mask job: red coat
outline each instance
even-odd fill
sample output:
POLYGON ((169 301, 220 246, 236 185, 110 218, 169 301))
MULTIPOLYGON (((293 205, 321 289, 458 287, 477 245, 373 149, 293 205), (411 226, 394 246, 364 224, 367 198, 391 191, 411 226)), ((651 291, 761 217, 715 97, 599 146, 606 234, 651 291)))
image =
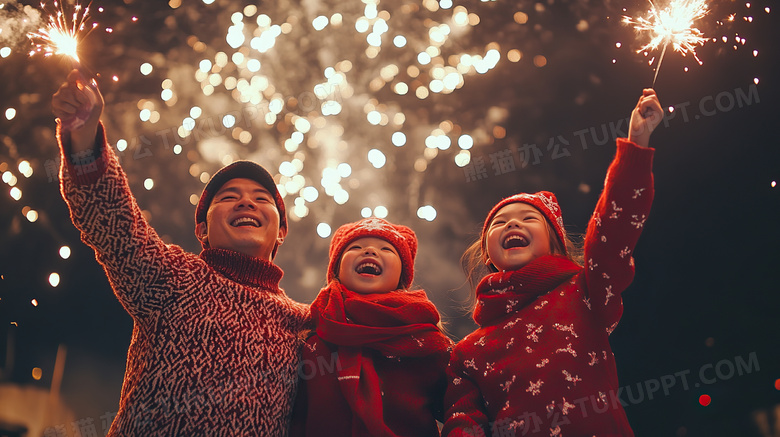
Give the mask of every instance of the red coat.
POLYGON ((540 257, 517 271, 489 275, 480 285, 479 306, 474 318, 481 327, 456 345, 448 369, 449 383, 445 400, 446 420, 442 436, 478 435, 517 436, 634 436, 621 404, 614 357, 607 338, 617 324, 622 313, 621 292, 631 283, 634 273, 632 253, 649 212, 653 196, 652 160, 654 149, 643 148, 619 138, 616 156, 608 171, 604 189, 588 227, 585 242, 585 268, 580 268, 554 256, 540 257))
POLYGON ((336 281, 332 281, 318 296, 312 305, 312 317, 317 332, 308 338, 303 349, 299 373, 300 382, 293 410, 291 436, 381 436, 386 437, 439 436, 437 420, 442 421, 441 407, 447 382, 445 371, 453 343, 435 327, 439 320, 438 312, 422 290, 404 290, 381 294, 362 294, 349 291, 336 281))
MULTIPOLYGON (((381 382, 385 424, 398 436, 440 436, 436 420, 442 421, 441 406, 446 385, 445 368, 449 357, 442 355, 433 364, 428 357, 387 358, 374 351, 369 352, 381 382)), ((293 410, 291 437, 306 436, 350 436, 355 418, 349 405, 339 389, 336 370, 339 365, 335 347, 314 335, 307 340, 303 350, 299 374, 300 380, 293 410)))

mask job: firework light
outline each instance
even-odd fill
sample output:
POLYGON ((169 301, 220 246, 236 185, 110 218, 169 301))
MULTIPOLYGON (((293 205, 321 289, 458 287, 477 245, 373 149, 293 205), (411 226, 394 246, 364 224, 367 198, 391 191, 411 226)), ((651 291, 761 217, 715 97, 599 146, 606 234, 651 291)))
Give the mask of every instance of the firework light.
MULTIPOLYGON (((82 107, 72 117, 62 120, 64 129, 75 129, 83 125, 89 116, 97 98, 92 87, 94 86, 92 76, 81 64, 78 54, 79 41, 84 34, 85 25, 89 14, 89 6, 85 7, 78 3, 74 4, 72 13, 69 20, 64 8, 58 1, 53 2, 54 12, 48 14, 47 25, 34 32, 29 33, 28 36, 36 48, 30 52, 31 56, 41 52, 47 57, 55 54, 67 56, 71 61, 73 68, 78 69, 87 86, 80 86, 87 94, 91 103, 82 107)), ((47 6, 42 3, 41 8, 46 12, 47 6)), ((90 30, 98 25, 95 22, 90 30)))
MULTIPOLYGON (((108 101, 103 114, 106 132, 144 216, 164 240, 196 253, 202 249, 192 231, 192 214, 207 180, 217 169, 237 159, 252 159, 266 167, 284 193, 291 230, 273 263, 285 270, 281 285, 293 300, 310 303, 320 290, 327 268, 329 240, 339 225, 375 215, 414 228, 420 243, 414 278, 440 310, 454 339, 466 337, 475 327, 462 304, 469 296, 458 259, 491 206, 501 198, 522 191, 545 189, 560 192, 571 227, 583 229, 596 199, 613 146, 609 141, 627 126, 616 106, 635 101, 636 76, 620 62, 599 62, 614 53, 656 66, 665 42, 638 59, 635 51, 655 36, 621 23, 619 33, 612 26, 626 15, 652 18, 647 0, 631 1, 632 9, 618 13, 615 2, 453 2, 430 0, 399 2, 368 0, 359 2, 119 1, 92 3, 82 32, 71 24, 74 0, 59 0, 77 42, 80 61, 106 77, 99 84, 108 101)), ((0 248, 0 338, 11 338, 16 363, 0 400, 18 405, 25 400, 15 387, 25 385, 37 390, 51 377, 54 353, 61 342, 78 345, 64 376, 62 397, 79 412, 43 424, 33 413, 29 435, 54 435, 66 428, 95 434, 108 432, 126 362, 126 347, 112 339, 125 338, 133 322, 112 293, 91 249, 81 242, 58 190, 62 153, 55 145, 49 97, 73 59, 42 48, 31 59, 28 33, 48 27, 53 0, 40 1, 0 0, 0 79, 3 83, 0 113, 0 219, 5 225, 0 248), (44 370, 40 382, 29 376, 34 367, 44 370)), ((779 193, 776 160, 778 133, 768 122, 777 91, 771 46, 776 27, 769 8, 775 0, 708 2, 708 13, 695 24, 710 40, 695 50, 708 69, 692 68, 693 56, 670 55, 673 61, 692 70, 669 91, 685 86, 682 97, 658 93, 670 114, 658 139, 657 176, 675 199, 699 198, 695 209, 678 208, 682 218, 701 227, 700 235, 719 233, 729 223, 713 193, 728 193, 734 210, 750 210, 779 193), (717 177, 726 168, 730 177, 717 177)), ((652 332, 662 340, 671 332, 680 338, 653 373, 660 375, 683 360, 697 365, 704 335, 717 339, 709 357, 732 358, 748 349, 729 351, 726 340, 738 334, 760 358, 776 349, 760 328, 775 320, 778 295, 728 300, 736 287, 760 289, 772 273, 744 257, 734 266, 753 273, 720 280, 715 288, 686 289, 686 277, 711 277, 711 259, 739 251, 755 253, 750 241, 766 239, 777 214, 749 214, 749 235, 724 248, 715 238, 699 240, 706 256, 683 256, 675 226, 646 226, 643 232, 645 268, 686 265, 685 271, 669 269, 670 287, 664 294, 684 297, 683 305, 665 305, 668 320, 690 320, 709 329, 686 332, 673 324, 652 332), (716 306, 689 315, 691 304, 730 301, 732 313, 751 316, 720 325, 711 323, 716 306)), ((775 403, 763 380, 737 375, 721 384, 740 386, 703 409, 696 396, 665 396, 660 402, 635 404, 631 424, 637 434, 667 434, 669 425, 651 419, 654 412, 698 407, 675 425, 679 434, 744 435, 746 422, 772 416, 775 403), (726 411, 734 424, 712 419, 726 411)), ((642 310, 652 284, 638 274, 627 310, 637 326, 657 315, 642 310)), ((625 354, 621 365, 630 380, 639 380, 647 366, 636 354, 625 354)), ((616 338, 615 350, 631 350, 630 337, 616 338)), ((652 0, 661 10, 671 0, 652 0)), ((93 153, 77 157, 83 164, 93 153)))
MULTIPOLYGON (((75 63, 79 63, 78 46, 81 35, 84 30, 86 20, 89 15, 89 7, 84 7, 78 3, 73 6, 74 10, 69 20, 63 6, 55 1, 53 4, 54 12, 49 14, 47 25, 27 35, 35 45, 35 49, 29 54, 43 53, 45 57, 57 54, 64 55, 72 59, 75 63)), ((42 3, 41 7, 46 11, 46 5, 42 3)))
POLYGON ((634 17, 624 16, 624 22, 633 26, 640 33, 648 32, 652 35, 650 41, 639 49, 636 53, 655 50, 663 46, 654 77, 653 81, 654 85, 667 48, 671 44, 674 51, 680 52, 684 57, 690 52, 698 63, 702 64, 695 51, 696 46, 704 44, 708 40, 698 28, 694 27, 695 22, 706 15, 709 11, 705 0, 672 0, 665 8, 660 9, 651 1, 647 17, 634 17))

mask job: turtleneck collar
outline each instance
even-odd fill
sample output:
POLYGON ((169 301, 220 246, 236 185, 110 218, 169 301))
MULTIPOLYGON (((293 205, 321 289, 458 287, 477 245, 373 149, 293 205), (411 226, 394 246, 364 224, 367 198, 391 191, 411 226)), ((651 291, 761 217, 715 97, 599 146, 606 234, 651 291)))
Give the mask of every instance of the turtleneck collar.
POLYGON ((272 262, 259 259, 239 252, 224 249, 206 248, 198 255, 211 267, 224 276, 243 285, 259 288, 273 292, 280 292, 279 284, 284 272, 272 262))

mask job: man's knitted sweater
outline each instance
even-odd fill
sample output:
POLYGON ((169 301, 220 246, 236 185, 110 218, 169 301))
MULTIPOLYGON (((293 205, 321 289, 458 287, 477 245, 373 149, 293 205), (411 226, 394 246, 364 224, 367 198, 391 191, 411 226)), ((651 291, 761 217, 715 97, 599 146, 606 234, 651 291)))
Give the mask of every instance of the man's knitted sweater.
POLYGON ((475 319, 481 327, 458 343, 453 352, 448 370, 449 384, 445 400, 446 420, 442 435, 559 436, 634 436, 620 401, 615 361, 608 339, 622 313, 621 292, 631 283, 634 273, 632 253, 648 215, 653 197, 652 158, 654 151, 620 139, 617 145, 617 154, 607 174, 605 186, 589 224, 585 240, 585 264, 584 269, 560 256, 539 257, 519 270, 489 275, 480 283, 475 319))
POLYGON ((286 433, 296 386, 301 343, 296 336, 308 319, 308 307, 290 300, 279 286, 283 271, 272 263, 228 250, 206 249, 199 256, 185 251, 179 246, 164 243, 146 221, 129 189, 127 179, 106 139, 101 124, 96 141, 97 160, 88 165, 74 165, 69 158, 69 148, 58 131, 58 140, 62 151, 61 190, 70 210, 72 221, 80 231, 82 240, 95 250, 97 259, 104 269, 116 296, 133 319, 134 325, 118 413, 109 431, 110 436, 188 436, 203 435, 226 436, 278 436, 286 433))

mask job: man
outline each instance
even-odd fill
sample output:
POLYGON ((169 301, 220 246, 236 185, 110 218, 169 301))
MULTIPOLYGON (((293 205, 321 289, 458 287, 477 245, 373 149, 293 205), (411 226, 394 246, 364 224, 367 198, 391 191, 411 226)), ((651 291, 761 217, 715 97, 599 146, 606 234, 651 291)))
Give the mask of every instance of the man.
POLYGON ((58 142, 62 152, 61 190, 83 241, 94 249, 117 297, 135 321, 118 413, 108 433, 113 436, 225 435, 270 436, 286 434, 296 384, 300 345, 297 335, 309 317, 307 306, 292 301, 278 286, 283 273, 271 260, 288 232, 284 204, 270 175, 263 167, 248 161, 235 162, 216 173, 206 186, 196 208, 196 234, 204 249, 199 255, 185 252, 180 246, 165 244, 144 219, 99 120, 104 103, 96 84, 87 84, 75 69, 53 97, 52 108, 58 119, 58 142), (73 156, 94 158, 89 164, 73 156))

